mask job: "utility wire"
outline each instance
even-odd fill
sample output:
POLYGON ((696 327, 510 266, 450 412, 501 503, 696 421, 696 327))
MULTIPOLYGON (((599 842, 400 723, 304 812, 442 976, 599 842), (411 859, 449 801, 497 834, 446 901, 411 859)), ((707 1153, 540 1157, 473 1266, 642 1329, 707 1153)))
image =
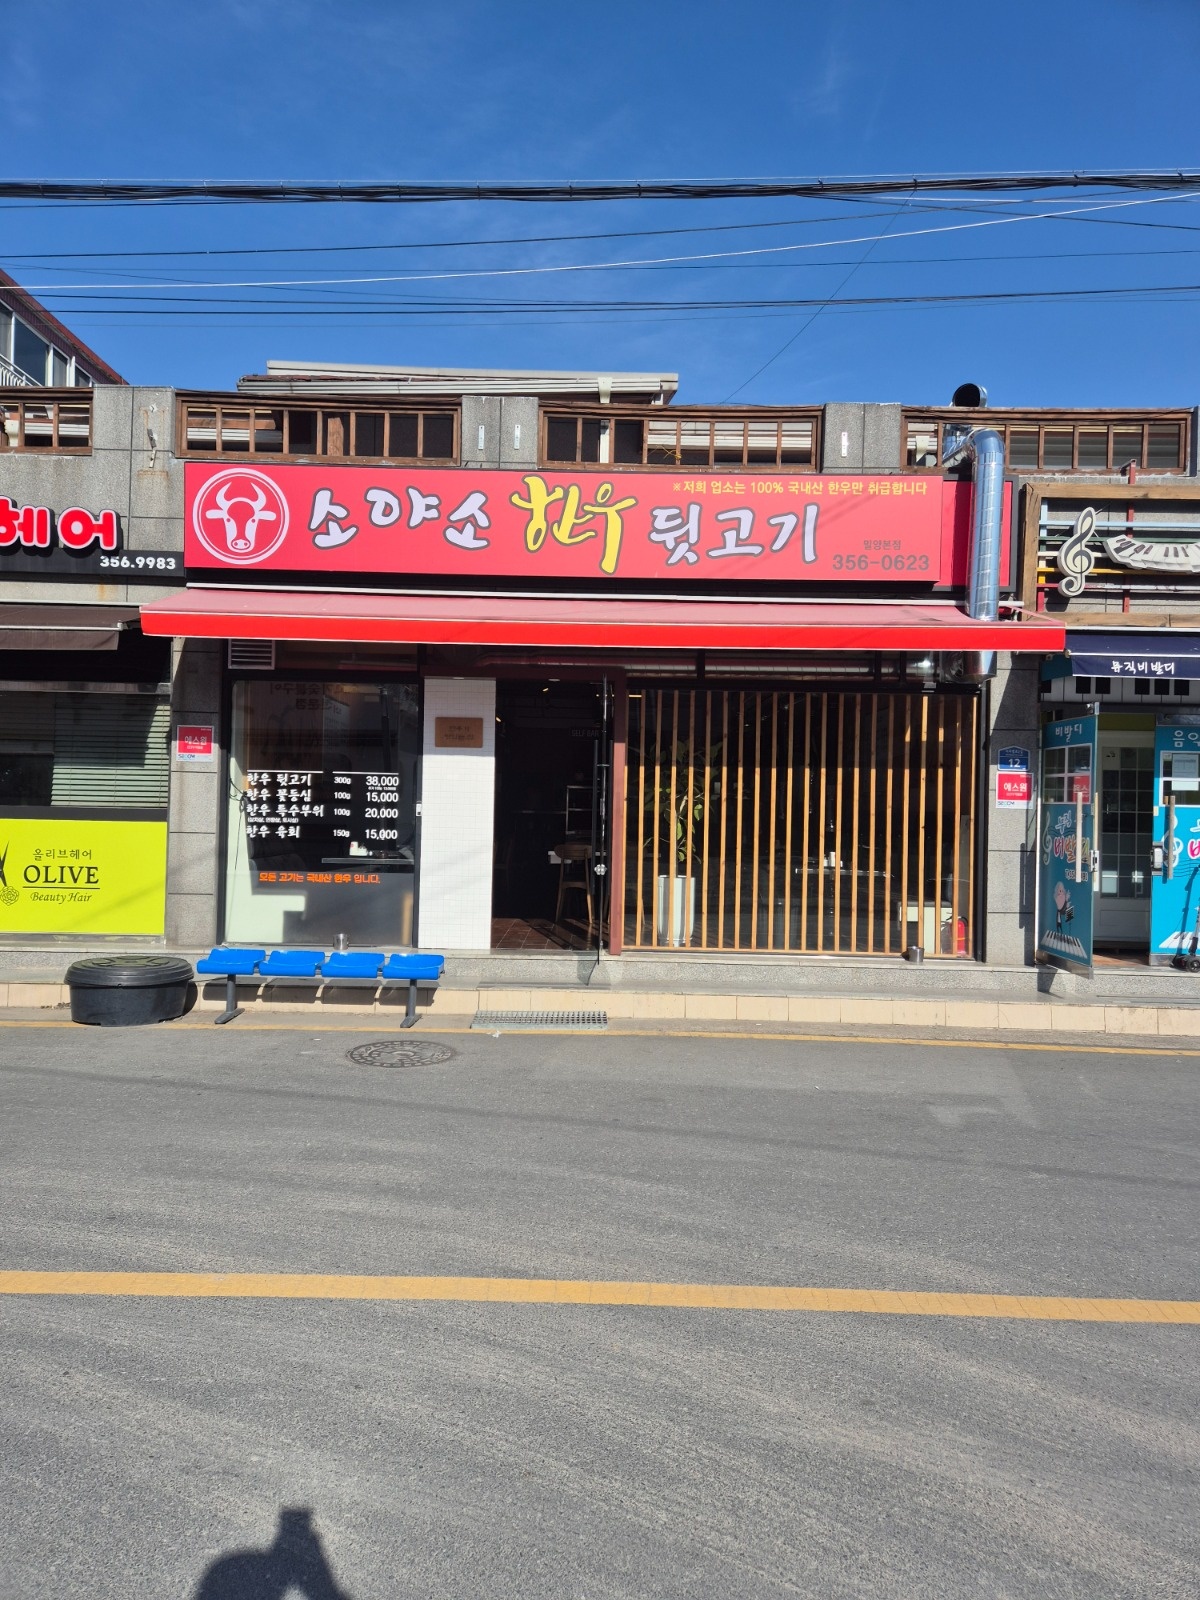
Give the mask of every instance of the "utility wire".
POLYGON ((1180 169, 1119 170, 817 178, 775 178, 687 180, 603 180, 574 183, 474 183, 452 182, 382 183, 277 182, 213 180, 136 181, 0 179, 0 198, 14 200, 160 203, 166 201, 309 204, 318 203, 408 204, 481 201, 536 203, 671 199, 693 200, 798 197, 804 198, 954 192, 958 193, 1021 192, 1087 188, 1138 190, 1162 188, 1200 188, 1200 171, 1180 169))
POLYGON ((967 292, 955 294, 926 294, 841 297, 681 300, 550 300, 482 298, 471 301, 445 297, 390 299, 373 303, 332 300, 275 302, 243 297, 226 301, 194 300, 186 296, 164 297, 151 306, 95 304, 111 297, 99 294, 85 297, 81 304, 65 308, 69 313, 108 317, 178 315, 181 305, 191 306, 188 316, 289 317, 306 310, 361 316, 415 316, 438 310, 462 316, 490 315, 517 316, 558 311, 605 315, 611 312, 751 311, 765 309, 832 309, 914 305, 956 305, 1185 296, 1200 293, 1200 283, 967 292))
MULTIPOLYGON (((648 258, 521 267, 449 270, 437 272, 312 279, 179 282, 114 284, 72 283, 22 285, 30 292, 41 293, 106 289, 145 292, 180 288, 205 289, 330 287, 567 274, 787 254, 865 244, 864 261, 876 244, 889 237, 897 240, 940 235, 1043 221, 1066 213, 1033 212, 1012 217, 995 217, 890 233, 887 227, 880 233, 847 238, 648 258)), ((1181 201, 1188 202, 1195 197, 1172 193, 1078 208, 1078 214, 1181 201)), ((893 213, 893 223, 905 209, 907 201, 893 213)))
POLYGON ((790 349, 816 320, 824 309, 839 297, 841 291, 865 263, 879 241, 885 236, 892 225, 898 219, 908 203, 907 199, 897 209, 880 236, 869 241, 866 249, 822 304, 817 306, 813 312, 781 347, 749 377, 729 393, 719 404, 726 404, 751 384, 790 349))

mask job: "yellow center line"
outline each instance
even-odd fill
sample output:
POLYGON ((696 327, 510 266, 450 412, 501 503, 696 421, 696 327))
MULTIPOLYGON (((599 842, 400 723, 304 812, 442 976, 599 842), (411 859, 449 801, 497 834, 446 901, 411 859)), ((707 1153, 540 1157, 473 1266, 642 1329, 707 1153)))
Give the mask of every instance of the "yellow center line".
MULTIPOLYGON (((1163 1045, 1154 1046, 1094 1043, 1088 1035, 1059 1034, 1052 1040, 1036 1041, 970 1037, 937 1037, 904 1035, 884 1024, 873 1034, 830 1034, 732 1029, 653 1028, 611 1027, 572 1035, 561 1029, 521 1029, 517 1035, 497 1030, 423 1023, 407 1037, 415 1039, 423 1035, 471 1035, 484 1040, 499 1031, 506 1037, 540 1036, 581 1039, 626 1038, 728 1040, 752 1040, 764 1042, 843 1044, 877 1044, 884 1042, 897 1046, 1035 1052, 1135 1056, 1200 1057, 1200 1049, 1163 1045)), ((330 1026, 317 1021, 279 1022, 243 1021, 239 1033, 302 1032, 314 1037, 354 1033, 393 1034, 397 1031, 385 1018, 378 1023, 330 1026)), ((0 1018, 0 1029, 76 1029, 80 1026, 68 1020, 25 1020, 0 1018)), ((199 1024, 182 1020, 157 1026, 173 1033, 197 1031, 199 1024)))
POLYGON ((0 1295, 474 1302, 517 1305, 565 1305, 874 1314, 1051 1321, 1200 1325, 1200 1301, 1097 1298, 746 1285, 434 1276, 365 1276, 282 1273, 63 1272, 0 1270, 0 1295))

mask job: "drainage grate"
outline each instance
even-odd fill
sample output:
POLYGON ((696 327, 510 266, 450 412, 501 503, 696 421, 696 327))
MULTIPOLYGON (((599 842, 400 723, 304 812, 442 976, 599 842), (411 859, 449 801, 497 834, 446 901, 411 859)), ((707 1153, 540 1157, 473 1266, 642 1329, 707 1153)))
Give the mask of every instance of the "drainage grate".
POLYGON ((360 1045, 347 1052, 347 1059, 354 1064, 391 1068, 401 1068, 439 1064, 453 1059, 458 1052, 444 1044, 423 1040, 389 1039, 360 1045))
POLYGON ((495 1031, 558 1031, 571 1032, 604 1030, 608 1025, 607 1012, 601 1011, 480 1011, 472 1023, 473 1029, 495 1031))

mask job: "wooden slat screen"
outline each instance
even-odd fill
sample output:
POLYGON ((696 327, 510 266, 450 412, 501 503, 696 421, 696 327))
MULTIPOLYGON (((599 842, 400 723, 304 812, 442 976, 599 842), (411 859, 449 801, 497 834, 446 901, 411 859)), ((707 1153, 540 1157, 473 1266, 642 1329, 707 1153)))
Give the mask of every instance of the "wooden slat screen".
POLYGON ((918 944, 929 958, 970 955, 973 943, 977 698, 970 694, 921 694, 754 689, 633 688, 629 700, 626 832, 626 947, 897 955, 918 944))

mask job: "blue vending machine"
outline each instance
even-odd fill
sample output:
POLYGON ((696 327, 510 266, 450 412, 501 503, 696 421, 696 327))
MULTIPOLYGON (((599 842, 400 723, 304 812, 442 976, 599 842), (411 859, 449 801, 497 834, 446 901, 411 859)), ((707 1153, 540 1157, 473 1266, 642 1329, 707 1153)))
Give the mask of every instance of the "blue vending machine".
POLYGON ((1153 872, 1151 882, 1150 964, 1172 964, 1200 972, 1200 717, 1183 715, 1161 719, 1156 731, 1153 872))
POLYGON ((1037 959, 1090 974, 1093 966, 1094 930, 1095 829, 1097 716, 1089 715, 1045 724, 1041 739, 1037 959))

